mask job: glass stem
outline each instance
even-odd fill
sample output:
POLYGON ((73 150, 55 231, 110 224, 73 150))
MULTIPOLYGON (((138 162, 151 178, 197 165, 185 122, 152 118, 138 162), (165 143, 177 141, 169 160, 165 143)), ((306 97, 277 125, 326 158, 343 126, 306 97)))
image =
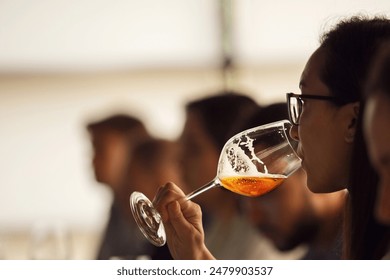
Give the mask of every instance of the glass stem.
POLYGON ((199 188, 190 193, 186 196, 185 200, 190 200, 200 194, 206 191, 215 187, 216 187, 220 186, 220 182, 217 177, 216 179, 213 180, 199 188))

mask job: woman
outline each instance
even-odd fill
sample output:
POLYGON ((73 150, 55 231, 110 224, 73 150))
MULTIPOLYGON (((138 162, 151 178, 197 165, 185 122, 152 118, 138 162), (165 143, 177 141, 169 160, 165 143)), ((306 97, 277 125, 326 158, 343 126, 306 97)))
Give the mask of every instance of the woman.
POLYGON ((299 153, 303 160, 302 165, 307 174, 307 185, 313 192, 332 192, 347 188, 349 192, 344 234, 344 257, 348 259, 377 259, 382 257, 385 251, 388 234, 385 228, 378 224, 373 217, 373 210, 376 194, 377 176, 369 162, 365 144, 362 133, 362 116, 365 106, 361 99, 370 63, 374 56, 380 42, 390 37, 390 20, 378 18, 368 19, 355 17, 347 21, 341 22, 331 31, 323 37, 321 45, 310 58, 301 76, 300 87, 302 95, 298 96, 288 94, 289 109, 291 120, 295 125, 290 134, 299 142, 299 153))
MULTIPOLYGON (((382 18, 371 19, 355 17, 348 20, 340 22, 334 29, 324 35, 320 46, 309 59, 301 76, 300 85, 302 95, 288 94, 288 101, 291 120, 295 125, 290 134, 299 142, 299 153, 303 160, 302 168, 306 171, 308 187, 314 192, 333 192, 347 188, 349 193, 344 234, 344 259, 381 259, 386 251, 388 236, 386 229, 377 223, 372 215, 374 201, 376 194, 377 176, 369 164, 361 127, 361 116, 364 110, 364 104, 361 100, 364 82, 367 76, 368 68, 380 42, 390 38, 390 20, 382 18)), ((183 194, 174 184, 168 184, 158 192, 156 201, 168 229, 169 245, 174 258, 214 258, 202 243, 202 226, 199 219, 200 209, 191 202, 179 200, 183 194)))

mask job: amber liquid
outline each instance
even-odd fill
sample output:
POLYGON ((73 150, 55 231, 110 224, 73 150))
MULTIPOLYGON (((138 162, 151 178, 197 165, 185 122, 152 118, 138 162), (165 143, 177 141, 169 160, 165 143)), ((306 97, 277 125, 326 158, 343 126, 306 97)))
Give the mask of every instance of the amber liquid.
POLYGON ((220 179, 221 183, 223 187, 233 192, 243 195, 247 196, 254 197, 260 196, 272 190, 282 183, 286 177, 242 177, 236 176, 238 177, 227 177, 220 179))

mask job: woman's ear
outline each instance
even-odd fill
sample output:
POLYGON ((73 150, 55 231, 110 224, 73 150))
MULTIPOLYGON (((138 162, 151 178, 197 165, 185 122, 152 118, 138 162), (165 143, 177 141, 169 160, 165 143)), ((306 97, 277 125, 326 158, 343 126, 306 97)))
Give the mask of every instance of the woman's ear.
POLYGON ((347 127, 345 135, 345 141, 348 143, 353 143, 355 137, 357 126, 359 114, 360 107, 360 103, 358 102, 354 102, 356 103, 351 103, 346 105, 347 127))

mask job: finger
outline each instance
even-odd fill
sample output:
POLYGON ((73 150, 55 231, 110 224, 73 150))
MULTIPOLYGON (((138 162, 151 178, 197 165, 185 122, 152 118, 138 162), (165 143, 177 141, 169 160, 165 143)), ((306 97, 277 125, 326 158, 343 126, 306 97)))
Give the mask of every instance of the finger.
POLYGON ((162 191, 164 187, 164 184, 163 186, 159 186, 156 191, 156 193, 152 201, 152 202, 155 206, 157 203, 157 199, 162 191))
POLYGON ((180 204, 177 200, 168 205, 168 211, 170 223, 176 232, 178 236, 190 234, 191 235, 196 231, 200 232, 199 227, 201 224, 201 211, 199 205, 189 201, 184 202, 180 204), (185 214, 184 216, 183 211, 185 214))
MULTIPOLYGON (((167 197, 167 193, 170 192, 171 192, 180 196, 185 196, 182 190, 172 182, 169 182, 164 185, 165 186, 159 187, 159 188, 155 197, 153 201, 153 204, 160 204, 160 200, 167 197)), ((173 195, 172 193, 171 195, 173 195)))
POLYGON ((169 218, 169 216, 167 210, 167 205, 174 201, 184 198, 184 194, 179 187, 178 187, 172 183, 167 183, 159 192, 155 200, 154 205, 157 210, 160 214, 162 216, 163 222, 167 222, 169 218))

